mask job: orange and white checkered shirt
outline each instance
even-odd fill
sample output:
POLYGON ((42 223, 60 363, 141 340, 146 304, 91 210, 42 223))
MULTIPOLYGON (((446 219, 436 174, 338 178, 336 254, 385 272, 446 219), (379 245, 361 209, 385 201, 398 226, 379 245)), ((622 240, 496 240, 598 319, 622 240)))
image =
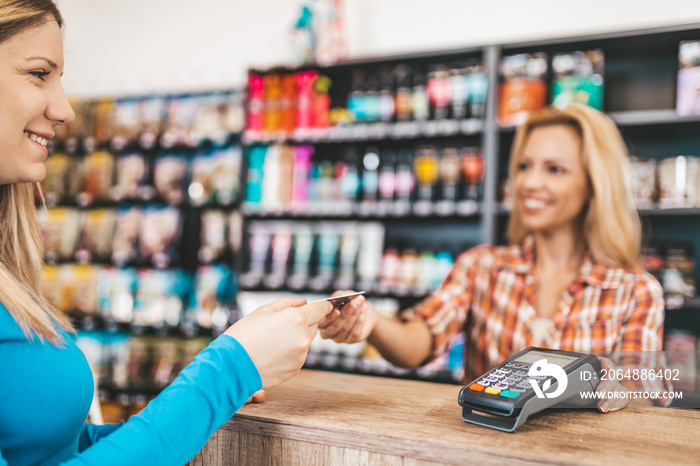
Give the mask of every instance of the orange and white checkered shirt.
MULTIPOLYGON (((509 357, 509 352, 516 352, 533 345, 532 325, 536 317, 533 286, 534 240, 530 235, 520 245, 500 247, 478 246, 460 255, 449 273, 435 292, 401 315, 402 321, 424 319, 433 337, 433 351, 431 359, 442 355, 461 332, 465 334, 465 383, 475 378, 509 357)), ((662 350, 664 314, 663 290, 655 278, 642 270, 611 268, 591 261, 590 256, 586 255, 578 277, 564 292, 553 318, 553 325, 539 346, 572 351, 603 353, 618 351, 654 352, 662 350)))

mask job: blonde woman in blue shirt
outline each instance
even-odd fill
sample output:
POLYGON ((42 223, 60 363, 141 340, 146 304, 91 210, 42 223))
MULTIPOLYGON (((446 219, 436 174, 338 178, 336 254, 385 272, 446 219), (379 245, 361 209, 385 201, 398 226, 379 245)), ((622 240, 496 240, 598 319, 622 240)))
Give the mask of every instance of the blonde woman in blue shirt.
POLYGON ((57 126, 70 123, 75 117, 60 83, 64 65, 60 14, 52 0, 0 0, 0 203, 0 466, 29 464, 112 465, 183 465, 202 448, 211 434, 237 411, 257 390, 278 384, 299 372, 320 319, 332 309, 327 302, 306 305, 304 300, 283 299, 262 307, 229 328, 197 356, 164 391, 141 412, 125 423, 106 426, 84 425, 93 394, 93 379, 86 361, 69 336, 73 329, 65 316, 55 310, 41 295, 42 241, 36 218, 33 192, 36 184, 45 178, 46 146, 57 126))

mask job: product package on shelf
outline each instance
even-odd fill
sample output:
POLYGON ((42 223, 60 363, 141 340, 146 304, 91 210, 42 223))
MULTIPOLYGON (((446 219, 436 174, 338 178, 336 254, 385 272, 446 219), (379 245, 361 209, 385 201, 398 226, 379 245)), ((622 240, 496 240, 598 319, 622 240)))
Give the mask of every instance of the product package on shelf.
POLYGON ((682 308, 686 299, 695 297, 696 291, 694 278, 695 270, 694 247, 690 244, 650 244, 642 247, 641 256, 645 269, 654 275, 662 285, 664 290, 666 309, 682 308))
POLYGON ((190 295, 190 302, 184 317, 184 322, 187 329, 194 333, 196 328, 219 332, 223 331, 238 317, 233 315, 235 288, 234 278, 231 268, 220 264, 200 266, 196 273, 193 291, 190 295))
POLYGON ((76 260, 83 263, 92 262, 104 263, 110 260, 112 254, 113 236, 115 229, 117 218, 116 213, 114 209, 93 209, 84 213, 82 224, 82 230, 75 255, 76 260))
POLYGON ((524 122, 530 112, 543 108, 546 103, 547 89, 545 79, 548 70, 547 57, 544 53, 534 53, 530 54, 520 54, 503 57, 500 67, 500 71, 502 82, 500 86, 497 108, 497 121, 502 126, 516 126, 524 122))
POLYGON ((184 271, 175 269, 165 270, 141 269, 138 273, 139 280, 134 303, 132 326, 137 329, 144 328, 155 328, 160 329, 178 327, 181 323, 183 316, 185 304, 185 295, 189 292, 191 285, 191 279, 184 271))
POLYGON ((696 40, 692 41, 681 41, 679 45, 679 67, 677 83, 677 93, 676 110, 678 114, 683 116, 694 115, 700 115, 700 41, 696 40))
POLYGON ((552 67, 554 74, 552 85, 552 105, 562 108, 572 103, 584 104, 599 110, 603 111, 603 78, 604 56, 602 49, 582 51, 554 55, 552 59, 552 67))
POLYGON ((191 204, 195 206, 214 204, 225 206, 231 205, 237 198, 241 187, 240 178, 242 156, 240 146, 231 146, 224 148, 217 148, 208 152, 201 152, 195 155, 191 165, 191 178, 187 192, 191 204))
POLYGON ((81 233, 82 215, 77 209, 57 207, 45 210, 40 209, 38 213, 38 219, 43 231, 45 260, 50 263, 65 260, 69 260, 74 258, 75 250, 81 233))
POLYGON ((659 207, 664 208, 687 208, 700 207, 700 160, 698 157, 686 156, 677 156, 662 160, 658 165, 659 207))
POLYGON ((129 200, 148 200, 152 199, 155 193, 153 188, 148 182, 150 168, 148 160, 144 154, 137 152, 121 153, 117 159, 117 172, 116 183, 112 190, 112 196, 116 201, 129 200))
POLYGON ((638 209, 649 209, 656 206, 657 196, 657 162, 653 159, 647 159, 632 156, 630 159, 630 179, 633 199, 638 209))
POLYGON ((60 310, 86 322, 86 325, 94 325, 94 318, 98 315, 99 305, 97 291, 98 267, 88 264, 63 264, 61 265, 48 265, 43 268, 42 291, 43 295, 60 310))
POLYGON ((151 206, 144 209, 141 221, 141 228, 139 240, 139 254, 142 261, 149 262, 158 267, 167 267, 177 262, 180 257, 180 242, 182 230, 181 210, 171 207, 151 206))

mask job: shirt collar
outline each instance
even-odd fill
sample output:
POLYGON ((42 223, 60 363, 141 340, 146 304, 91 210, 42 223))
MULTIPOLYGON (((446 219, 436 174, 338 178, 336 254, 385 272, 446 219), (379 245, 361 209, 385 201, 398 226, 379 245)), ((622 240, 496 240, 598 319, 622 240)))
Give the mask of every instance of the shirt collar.
MULTIPOLYGON (((594 263, 591 256, 590 251, 586 251, 583 262, 579 270, 579 277, 576 282, 593 286, 599 286, 604 289, 609 289, 616 288, 620 285, 624 273, 624 269, 618 268, 610 268, 601 263, 594 263)), ((517 274, 532 274, 534 267, 534 239, 532 235, 527 235, 520 244, 507 247, 502 258, 501 268, 506 268, 517 274)))

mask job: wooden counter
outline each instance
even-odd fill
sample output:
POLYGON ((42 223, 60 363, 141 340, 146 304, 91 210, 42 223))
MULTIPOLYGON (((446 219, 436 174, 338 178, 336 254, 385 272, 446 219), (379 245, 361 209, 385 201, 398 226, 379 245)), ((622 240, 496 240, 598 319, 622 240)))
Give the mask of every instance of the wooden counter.
POLYGON ((697 464, 700 460, 700 411, 656 408, 629 408, 616 413, 602 414, 594 410, 572 410, 552 409, 531 417, 521 429, 512 434, 465 423, 460 418, 461 409, 457 401, 460 386, 307 370, 278 387, 268 389, 265 403, 245 405, 235 417, 216 432, 189 465, 364 465, 505 464, 541 463, 556 464, 697 464))

